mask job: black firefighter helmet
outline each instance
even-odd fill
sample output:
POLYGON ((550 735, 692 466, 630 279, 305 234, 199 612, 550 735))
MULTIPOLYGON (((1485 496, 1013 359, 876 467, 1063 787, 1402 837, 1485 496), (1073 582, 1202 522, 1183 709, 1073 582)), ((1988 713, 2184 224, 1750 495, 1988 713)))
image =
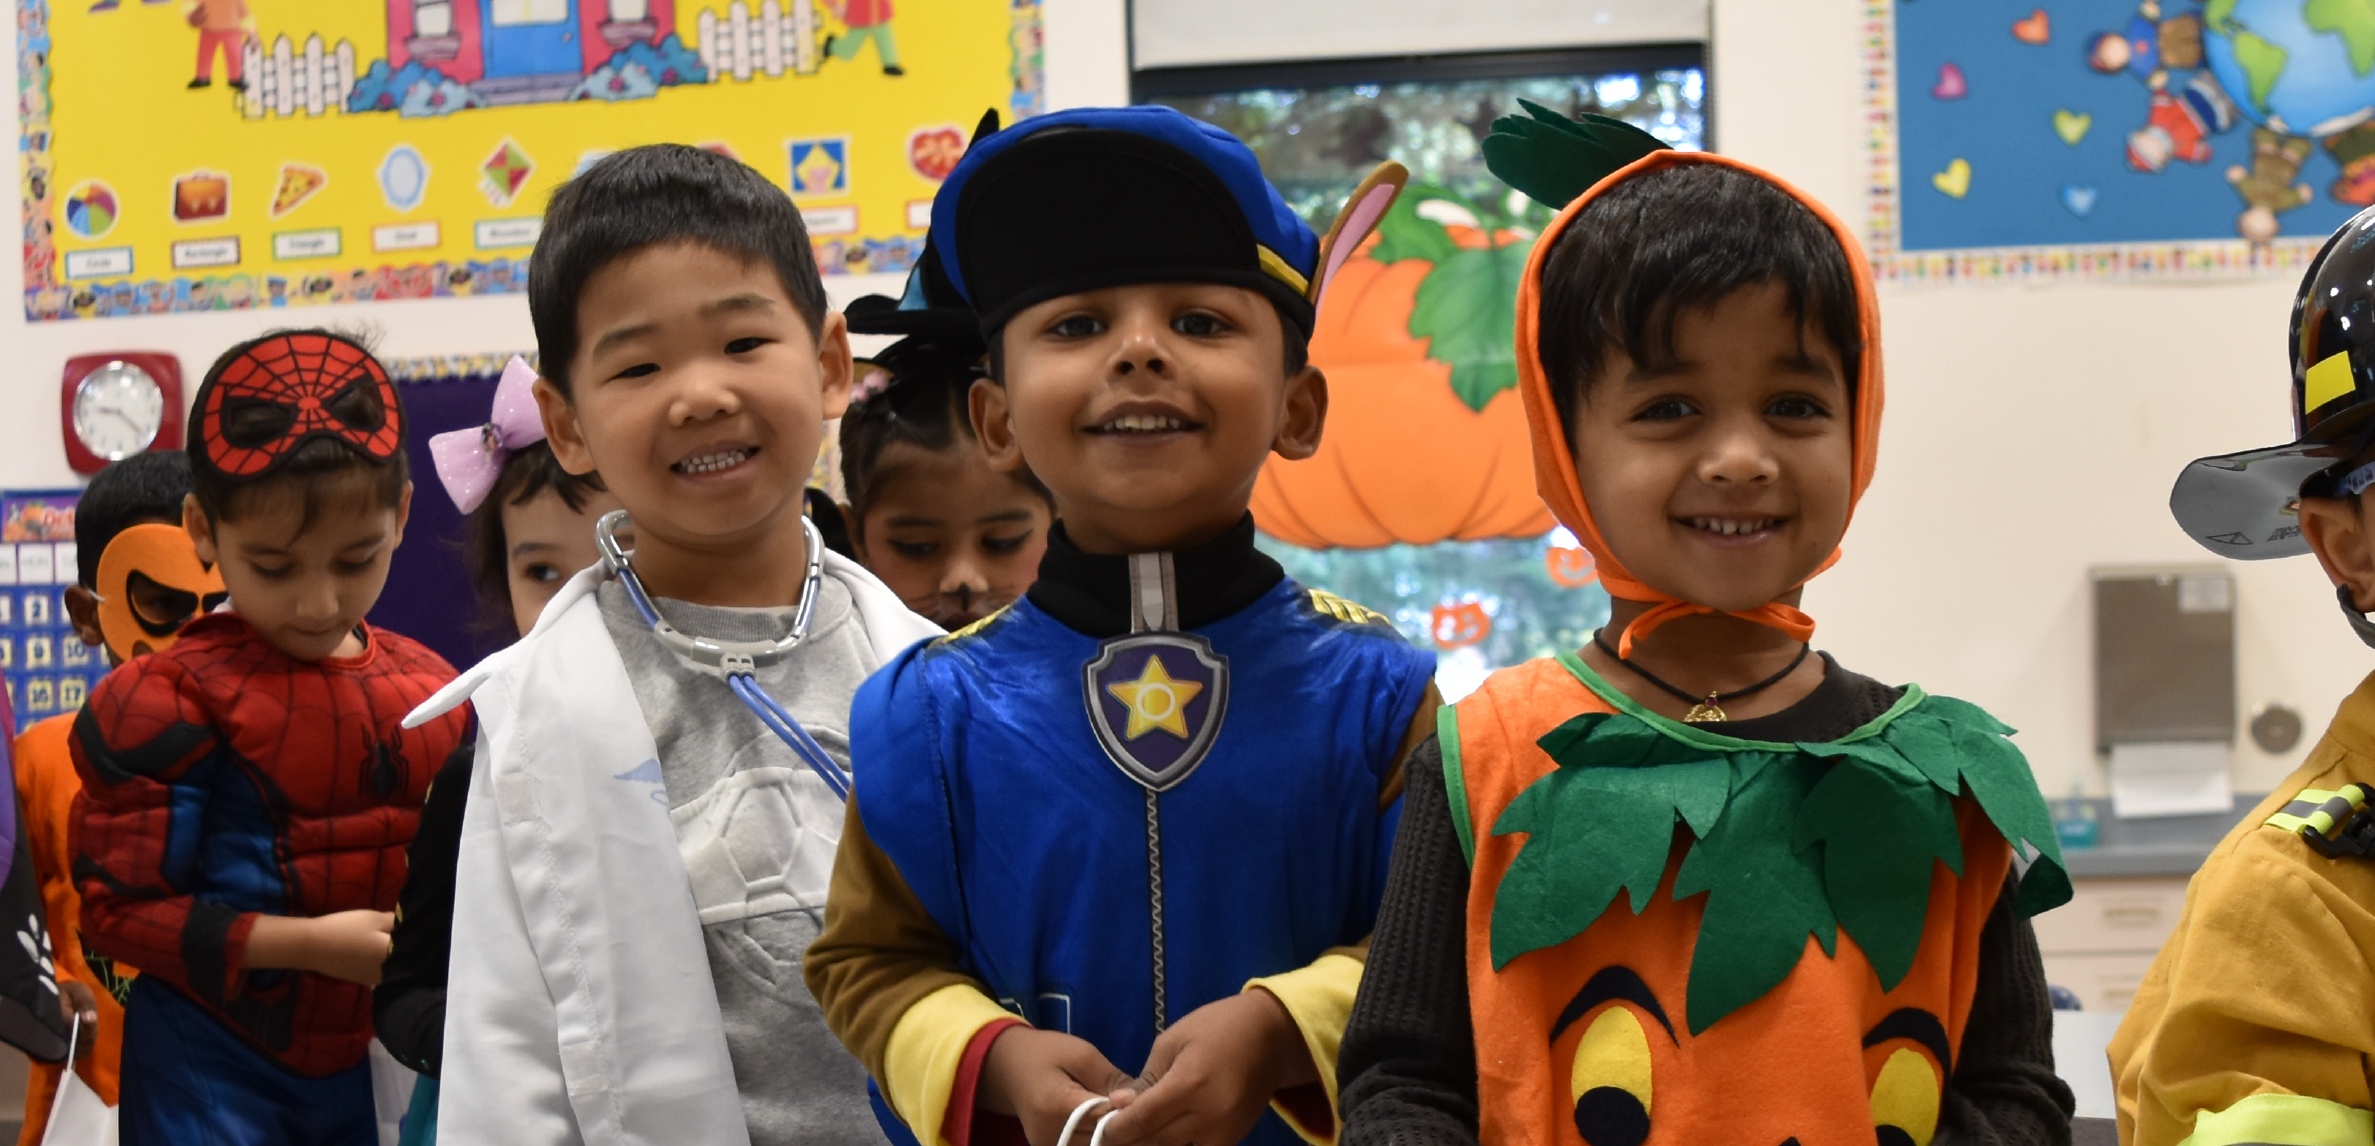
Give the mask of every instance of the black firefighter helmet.
POLYGON ((2364 479, 2337 470, 2375 439, 2375 279, 2375 207, 2359 213, 2327 240, 2305 275, 2294 304, 2290 325, 2291 407, 2296 433, 2290 443, 2194 460, 2179 475, 2170 496, 2170 509, 2182 528, 2207 549, 2226 557, 2249 560, 2289 557, 2309 552, 2300 530, 2297 503, 2301 496, 2352 496, 2365 486, 2364 479))

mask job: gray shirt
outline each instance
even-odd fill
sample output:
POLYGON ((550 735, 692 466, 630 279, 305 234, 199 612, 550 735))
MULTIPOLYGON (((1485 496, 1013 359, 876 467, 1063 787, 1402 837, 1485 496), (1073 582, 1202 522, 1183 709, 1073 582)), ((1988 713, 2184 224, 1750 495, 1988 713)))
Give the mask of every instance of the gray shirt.
MULTIPOLYGON (((821 929, 824 894, 813 873, 827 871, 842 825, 820 779, 715 676, 688 666, 662 646, 615 581, 598 588, 598 604, 655 741, 667 798, 703 911, 705 942, 731 1060, 753 1146, 880 1146, 885 1141, 869 1106, 863 1069, 831 1033, 800 975, 802 954, 821 929), (716 910, 718 879, 737 876, 748 884, 747 906, 716 910), (771 783, 802 797, 796 803, 767 798, 771 783), (805 878, 779 879, 786 870, 809 873, 805 878), (692 856, 715 855, 713 863, 696 864, 692 856)), ((760 685, 795 717, 837 763, 847 768, 849 711, 857 687, 878 664, 847 588, 829 576, 821 582, 809 636, 791 655, 755 674, 760 685)), ((795 610, 720 608, 662 599, 655 603, 671 624, 686 634, 733 640, 775 640, 789 630, 795 610)))

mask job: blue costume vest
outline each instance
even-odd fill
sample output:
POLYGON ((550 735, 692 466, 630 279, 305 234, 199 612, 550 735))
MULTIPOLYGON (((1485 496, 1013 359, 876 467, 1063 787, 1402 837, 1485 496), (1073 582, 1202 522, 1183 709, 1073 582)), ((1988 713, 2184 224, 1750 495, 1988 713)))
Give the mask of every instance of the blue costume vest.
MULTIPOLYGON (((1239 612, 1192 631, 1227 665, 1225 712, 1199 763, 1156 795, 1110 758, 1092 721, 1084 673, 1106 644, 1064 626, 1026 598, 970 630, 911 648, 863 685, 852 710, 852 759, 863 826, 995 999, 1038 1026, 1084 1037, 1124 1071, 1139 1072, 1162 1022, 1241 991, 1250 979, 1297 969, 1370 933, 1383 890, 1400 800, 1381 801, 1381 790, 1433 672, 1433 654, 1414 648, 1380 618, 1285 579, 1239 612)), ((1300 1140, 1271 1112, 1247 1141, 1287 1146, 1300 1140)), ((1141 737, 1155 743, 1172 733, 1141 727, 1141 737)))

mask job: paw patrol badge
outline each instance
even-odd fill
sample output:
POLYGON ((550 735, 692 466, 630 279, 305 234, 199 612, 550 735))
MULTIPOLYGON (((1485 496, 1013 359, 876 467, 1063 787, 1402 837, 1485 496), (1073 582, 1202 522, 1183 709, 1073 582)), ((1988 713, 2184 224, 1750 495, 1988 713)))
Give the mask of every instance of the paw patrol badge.
POLYGON ((1206 756, 1223 723, 1229 674, 1226 657, 1213 652, 1207 640, 1187 632, 1142 632, 1105 641, 1098 656, 1084 667, 1084 698, 1097 739, 1110 759, 1129 777, 1153 792, 1162 792, 1184 781, 1206 756))

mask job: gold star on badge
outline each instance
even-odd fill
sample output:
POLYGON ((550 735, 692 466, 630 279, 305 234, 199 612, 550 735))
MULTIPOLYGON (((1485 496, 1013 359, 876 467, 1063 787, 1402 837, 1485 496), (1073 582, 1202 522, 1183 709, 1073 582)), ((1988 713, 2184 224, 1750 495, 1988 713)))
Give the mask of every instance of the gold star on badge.
POLYGON ((1134 740, 1153 730, 1160 729, 1184 739, 1190 737, 1183 710, 1206 686, 1190 681, 1176 680, 1169 675, 1158 656, 1150 656, 1140 676, 1134 681, 1106 685, 1107 691, 1127 707, 1130 712, 1124 739, 1134 740))

